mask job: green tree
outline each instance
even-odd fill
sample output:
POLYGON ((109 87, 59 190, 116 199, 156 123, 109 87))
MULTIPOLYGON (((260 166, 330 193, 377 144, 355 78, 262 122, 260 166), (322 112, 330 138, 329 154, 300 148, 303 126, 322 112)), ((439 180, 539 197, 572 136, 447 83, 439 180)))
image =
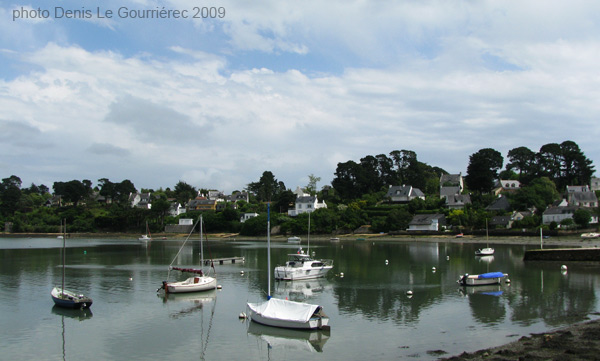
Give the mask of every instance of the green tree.
POLYGON ((591 219, 591 213, 588 211, 584 209, 578 209, 574 212, 573 216, 573 220, 580 228, 584 228, 588 226, 591 219))
POLYGON ((91 181, 87 180, 80 181, 78 180, 73 180, 66 182, 54 182, 53 188, 55 194, 62 196, 66 202, 72 202, 75 207, 77 207, 80 201, 86 198, 91 194, 92 190, 91 185, 91 181))
MULTIPOLYGON (((519 147, 510 150, 508 153, 508 159, 509 161, 506 166, 506 170, 511 171, 518 170, 518 181, 528 183, 537 173, 536 153, 525 147, 519 147)), ((503 177, 502 179, 511 179, 503 177)))
POLYGON ((316 195, 317 189, 317 183, 322 179, 319 177, 314 176, 314 174, 310 174, 309 176, 308 174, 309 181, 308 185, 305 187, 305 191, 311 195, 312 196, 316 195))
POLYGON ((20 199, 21 199, 21 186, 22 182, 20 178, 14 175, 10 176, 12 177, 2 179, 2 183, 0 183, 0 211, 2 215, 7 216, 13 215, 17 211, 20 199))
POLYGON ((470 156, 470 160, 467 169, 467 174, 465 178, 467 186, 470 190, 482 193, 488 193, 492 190, 495 181, 498 177, 498 170, 502 168, 503 158, 500 152, 490 148, 486 148, 480 150, 470 156))
POLYGON ((174 188, 175 197, 178 203, 183 204, 181 205, 186 205, 190 199, 195 199, 198 193, 196 188, 182 181, 179 181, 174 188))
POLYGON ((534 180, 528 185, 521 188, 515 194, 510 196, 509 200, 513 208, 519 210, 526 210, 532 207, 535 207, 539 213, 545 210, 547 206, 551 204, 556 200, 560 198, 560 195, 556 188, 555 184, 548 177, 542 177, 534 180))
POLYGON ((277 180, 272 172, 268 171, 264 171, 258 182, 254 182, 247 185, 247 189, 255 194, 259 202, 267 202, 276 201, 280 193, 286 190, 284 183, 277 180))

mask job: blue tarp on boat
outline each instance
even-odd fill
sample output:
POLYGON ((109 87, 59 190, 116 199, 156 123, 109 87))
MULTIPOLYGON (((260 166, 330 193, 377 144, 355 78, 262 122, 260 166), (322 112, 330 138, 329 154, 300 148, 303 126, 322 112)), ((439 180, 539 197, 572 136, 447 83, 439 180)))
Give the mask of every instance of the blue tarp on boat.
POLYGON ((504 277, 504 273, 500 272, 491 272, 487 273, 481 274, 478 276, 478 279, 483 279, 496 278, 500 278, 504 277))

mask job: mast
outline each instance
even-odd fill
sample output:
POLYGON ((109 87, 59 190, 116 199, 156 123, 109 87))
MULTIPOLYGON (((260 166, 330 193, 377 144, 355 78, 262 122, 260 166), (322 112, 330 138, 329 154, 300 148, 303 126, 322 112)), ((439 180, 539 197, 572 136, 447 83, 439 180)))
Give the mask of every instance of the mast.
POLYGON ((307 254, 310 254, 310 213, 312 212, 308 212, 308 227, 307 244, 307 254))
POLYGON ((202 270, 204 265, 203 250, 203 222, 202 213, 200 216, 200 236, 201 262, 201 268, 202 270))
POLYGON ((268 217, 267 224, 267 235, 268 257, 267 264, 268 270, 268 288, 267 299, 271 299, 271 265, 270 244, 270 203, 268 203, 267 206, 268 217))
POLYGON ((66 253, 66 219, 64 219, 63 230, 63 258, 62 281, 61 296, 64 296, 65 278, 65 273, 66 253))

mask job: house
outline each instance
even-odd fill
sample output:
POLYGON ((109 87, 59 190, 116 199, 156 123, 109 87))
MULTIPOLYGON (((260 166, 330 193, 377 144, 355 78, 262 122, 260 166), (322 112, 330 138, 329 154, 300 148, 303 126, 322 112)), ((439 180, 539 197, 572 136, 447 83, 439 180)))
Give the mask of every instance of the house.
POLYGON ((425 196, 423 192, 417 188, 413 188, 412 186, 401 185, 403 186, 390 186, 386 195, 390 202, 394 202, 407 203, 414 199, 419 198, 425 201, 425 196))
POLYGON ((513 192, 515 192, 520 189, 520 182, 516 180, 500 180, 496 181, 495 187, 493 191, 495 195, 498 195, 502 193, 513 192))
POLYGON ((511 216, 493 216, 489 222, 490 228, 511 228, 513 220, 511 216))
POLYGON ((458 187, 458 192, 455 194, 461 194, 464 189, 464 184, 462 176, 460 172, 459 174, 442 174, 440 177, 440 194, 443 194, 442 190, 443 188, 447 188, 449 187, 454 188, 458 187))
POLYGON ((442 214, 416 214, 413 218, 409 224, 407 231, 440 231, 446 224, 446 217, 442 214))
POLYGON ((209 189, 207 198, 210 199, 215 200, 218 202, 224 202, 225 198, 224 193, 221 191, 214 190, 210 190, 209 189))
POLYGON ((168 199, 168 200, 171 204, 168 212, 171 216, 175 217, 186 212, 186 209, 178 202, 173 199, 168 199))
POLYGON ((463 209, 467 204, 471 204, 471 200, 469 195, 455 194, 457 195, 450 195, 446 196, 446 206, 450 209, 463 209))
POLYGON ((598 207, 598 200, 594 191, 591 191, 587 185, 582 186, 567 186, 567 200, 569 204, 577 206, 586 207, 598 207))
POLYGON ((534 215, 532 211, 514 211, 512 215, 512 220, 515 221, 520 221, 524 219, 526 217, 534 215))
POLYGON ((542 218, 542 224, 549 224, 553 222, 560 224, 564 220, 568 218, 572 219, 575 211, 581 207, 575 206, 570 205, 568 206, 564 206, 560 207, 552 206, 548 207, 543 213, 542 218))
POLYGON ((129 201, 132 208, 135 207, 145 209, 151 209, 151 193, 141 193, 135 192, 137 193, 130 193, 129 197, 129 201))
POLYGON ((318 201, 317 196, 301 196, 296 198, 296 200, 294 209, 288 210, 288 215, 293 217, 298 215, 302 213, 310 213, 320 208, 328 208, 324 201, 320 203, 318 201))
POLYGON ((185 233, 189 234, 193 230, 194 224, 194 219, 180 218, 179 220, 179 224, 169 224, 165 226, 165 232, 168 233, 185 233))
POLYGON ((596 177, 592 177, 590 181, 590 188, 592 191, 596 191, 600 190, 600 178, 596 177))
POLYGON ((249 201, 249 193, 247 192, 234 192, 233 194, 227 197, 227 200, 230 202, 235 204, 238 201, 245 201, 247 204, 249 201))
POLYGON ((243 213, 240 219, 240 222, 243 223, 247 220, 258 216, 258 213, 243 213))
POLYGON ((188 202, 188 210, 194 210, 205 211, 209 210, 212 211, 216 211, 216 207, 217 203, 215 199, 211 200, 204 197, 197 197, 197 198, 188 202))

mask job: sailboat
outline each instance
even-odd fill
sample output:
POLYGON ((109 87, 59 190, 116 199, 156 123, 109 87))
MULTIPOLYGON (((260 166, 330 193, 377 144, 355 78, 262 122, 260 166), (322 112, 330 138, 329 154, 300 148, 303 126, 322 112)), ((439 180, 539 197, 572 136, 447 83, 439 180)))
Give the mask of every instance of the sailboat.
POLYGON ((270 204, 268 204, 267 238, 268 260, 267 264, 268 284, 267 301, 256 303, 247 303, 247 316, 254 322, 268 326, 295 329, 324 329, 329 330, 329 318, 323 311, 322 307, 318 305, 304 303, 274 298, 271 297, 270 249, 270 204))
POLYGON ((274 273, 276 280, 285 280, 289 281, 311 279, 325 277, 328 272, 333 268, 333 260, 317 259, 310 258, 310 212, 308 215, 308 235, 307 239, 308 249, 306 255, 300 246, 296 253, 288 254, 288 259, 285 265, 275 267, 274 273))
POLYGON ((486 248, 478 249, 475 253, 476 256, 489 256, 493 255, 495 251, 494 248, 489 247, 489 242, 488 227, 487 218, 486 221, 486 248))
POLYGON ((62 270, 62 282, 61 286, 55 286, 51 292, 51 296, 56 306, 75 309, 88 308, 92 305, 93 302, 91 298, 79 293, 65 289, 65 274, 66 252, 66 219, 63 226, 63 234, 62 263, 63 263, 62 270))
MULTIPOLYGON (((171 264, 169 268, 167 279, 168 280, 171 270, 177 270, 183 272, 195 274, 191 277, 190 277, 183 281, 173 282, 163 281, 162 287, 157 290, 165 289, 165 293, 186 293, 213 290, 217 287, 216 278, 205 275, 203 269, 187 268, 173 267, 172 265, 175 260, 176 259, 189 238, 195 227, 193 227, 188 237, 181 247, 171 264)), ((203 226, 202 215, 199 219, 200 227, 200 239, 201 261, 201 266, 204 266, 203 247, 203 226)))
POLYGON ((146 222, 146 234, 142 235, 138 239, 138 240, 143 241, 150 241, 152 240, 152 236, 151 236, 147 220, 146 222))

